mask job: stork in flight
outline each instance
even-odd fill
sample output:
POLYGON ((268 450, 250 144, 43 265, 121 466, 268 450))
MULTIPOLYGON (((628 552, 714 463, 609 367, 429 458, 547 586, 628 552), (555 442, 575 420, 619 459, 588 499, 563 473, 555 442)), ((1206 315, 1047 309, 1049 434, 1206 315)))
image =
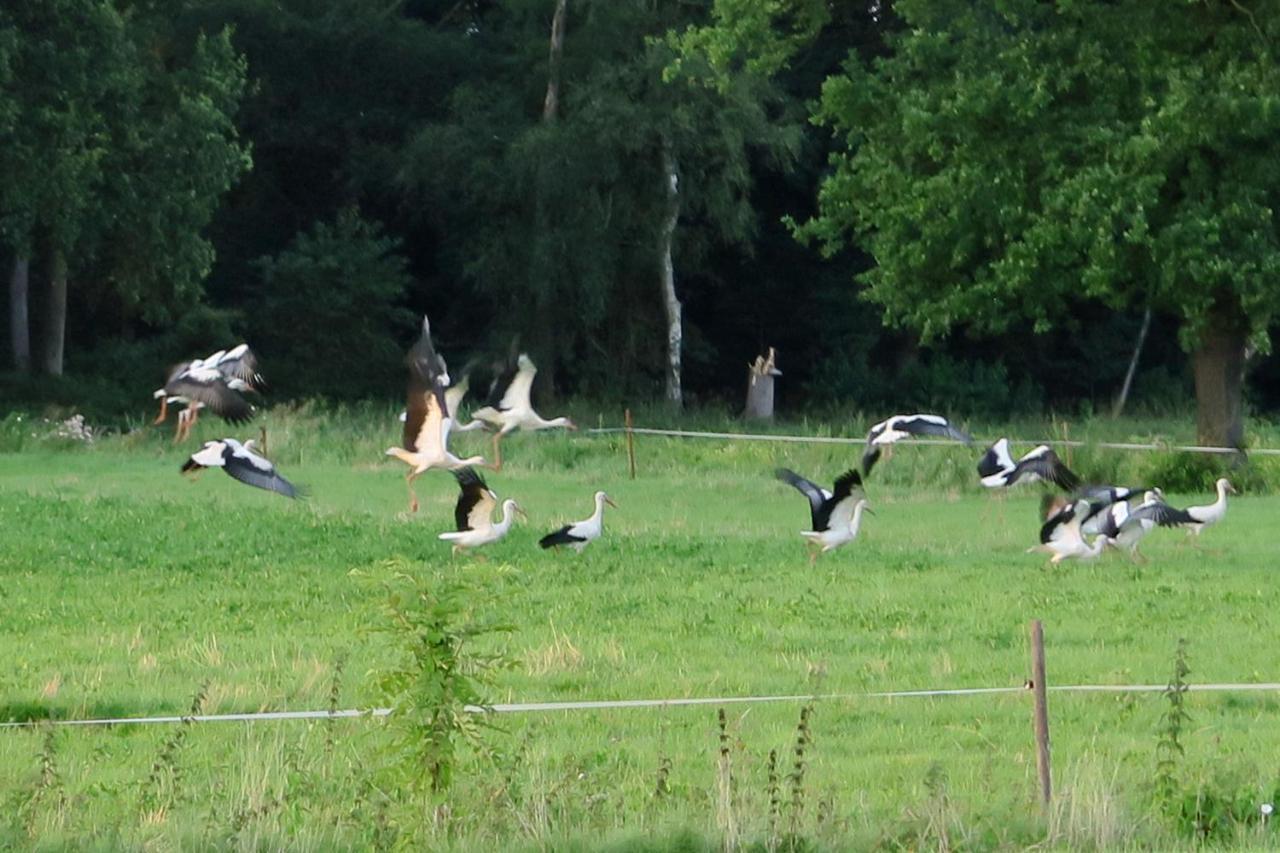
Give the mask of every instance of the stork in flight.
POLYGON ((290 498, 296 498, 301 494, 300 490, 278 473, 271 462, 259 454, 253 440, 249 440, 242 443, 235 439, 227 438, 208 442, 185 462, 181 469, 183 474, 211 467, 222 468, 229 476, 250 486, 276 492, 290 498))
POLYGON ((1048 445, 1039 445, 1016 461, 1012 459, 1007 438, 1001 438, 988 449, 978 462, 977 469, 982 485, 989 488, 1009 487, 1022 483, 1041 481, 1050 482, 1069 492, 1080 487, 1080 478, 1068 468, 1048 445))
POLYGON ((160 400, 161 409, 154 423, 159 424, 165 420, 169 403, 186 403, 186 408, 179 413, 174 443, 185 440, 198 418, 199 411, 206 406, 229 423, 238 424, 249 421, 255 410, 242 393, 247 391, 260 392, 265 386, 256 357, 247 345, 243 343, 229 351, 218 351, 205 358, 181 363, 172 367, 164 386, 153 393, 153 397, 160 400))
POLYGON ((498 504, 498 498, 473 468, 467 467, 453 472, 460 488, 460 494, 455 507, 456 530, 439 534, 438 539, 453 543, 452 554, 456 555, 462 550, 479 547, 498 541, 506 535, 512 525, 515 514, 526 515, 515 500, 509 499, 502 502, 503 518, 495 523, 493 516, 498 504))
POLYGON ((859 533, 863 512, 872 513, 862 489, 861 475, 852 469, 837 477, 831 492, 785 468, 778 468, 775 473, 777 478, 799 490, 809 500, 811 511, 811 529, 800 534, 808 540, 810 564, 814 563, 820 553, 825 553, 853 541, 859 533))
POLYGON ((538 370, 527 354, 521 353, 506 369, 493 384, 487 404, 473 413, 473 418, 481 420, 496 430, 493 440, 494 470, 500 470, 502 465, 501 439, 516 429, 533 431, 560 427, 575 431, 577 427, 569 417, 559 417, 548 420, 540 416, 533 408, 531 402, 531 387, 538 370))
POLYGON ((410 467, 406 480, 410 496, 409 512, 417 512, 419 504, 413 485, 414 479, 431 468, 442 468, 455 471, 468 466, 485 464, 482 457, 459 458, 447 449, 452 422, 447 406, 445 390, 450 383, 445 362, 436 352, 431 341, 428 319, 424 316, 421 336, 406 356, 409 372, 406 415, 401 446, 388 448, 384 453, 399 459, 410 467))
POLYGON ((911 415, 895 415, 872 426, 866 436, 866 444, 862 458, 862 474, 866 477, 881 455, 882 449, 889 448, 899 440, 912 436, 934 436, 956 440, 967 445, 972 443, 973 439, 969 434, 952 426, 946 418, 932 414, 915 414, 911 415))

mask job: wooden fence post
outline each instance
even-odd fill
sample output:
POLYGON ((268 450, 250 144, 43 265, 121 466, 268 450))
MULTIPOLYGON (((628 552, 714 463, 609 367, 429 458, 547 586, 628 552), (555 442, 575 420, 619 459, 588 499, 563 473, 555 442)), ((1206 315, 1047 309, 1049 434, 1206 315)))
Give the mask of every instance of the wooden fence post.
POLYGON ((1037 749, 1037 765, 1042 805, 1047 810, 1051 800, 1051 773, 1048 720, 1044 646, 1042 622, 1038 619, 1031 621, 1030 628, 1031 634, 1032 684, 1034 699, 1034 732, 1037 749))
POLYGON ((629 408, 625 410, 625 415, 624 419, 626 432, 626 438, 629 466, 629 475, 631 480, 636 479, 636 465, 634 445, 633 420, 631 411, 629 408))

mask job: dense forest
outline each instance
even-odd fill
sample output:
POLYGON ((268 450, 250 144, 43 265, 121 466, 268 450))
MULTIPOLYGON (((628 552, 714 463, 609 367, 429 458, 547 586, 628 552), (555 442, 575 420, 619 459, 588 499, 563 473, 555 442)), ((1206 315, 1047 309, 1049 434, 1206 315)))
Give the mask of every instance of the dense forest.
POLYGON ((862 0, 15 0, 0 8, 0 255, 6 285, 4 404, 145 400, 168 364, 247 339, 260 354, 277 399, 391 397, 402 387, 402 353, 424 311, 450 364, 486 363, 517 339, 541 366, 539 394, 741 404, 746 362, 776 346, 782 409, 890 411, 926 407, 990 418, 1049 410, 1110 410, 1143 339, 1129 405, 1184 412, 1197 399, 1202 439, 1239 444, 1242 414, 1280 407, 1280 368, 1268 335, 1280 286, 1280 82, 1274 50, 1280 35, 1280 2, 862 0))

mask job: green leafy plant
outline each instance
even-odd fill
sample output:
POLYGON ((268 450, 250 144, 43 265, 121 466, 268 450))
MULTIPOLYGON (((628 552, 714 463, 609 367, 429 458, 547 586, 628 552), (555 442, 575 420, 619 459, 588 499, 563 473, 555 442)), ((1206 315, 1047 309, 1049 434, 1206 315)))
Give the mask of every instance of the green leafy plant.
POLYGON ((511 626, 477 614, 487 602, 479 587, 465 579, 436 577, 428 580, 397 571, 387 583, 386 624, 380 628, 394 637, 401 649, 401 663, 380 675, 379 686, 391 709, 389 725, 397 731, 401 759, 398 763, 405 785, 437 797, 451 786, 458 763, 459 746, 465 744, 485 755, 493 754, 483 738, 486 731, 495 729, 486 712, 485 692, 500 671, 514 664, 504 653, 476 650, 487 638, 512 631, 511 626))
POLYGON ((1185 678, 1190 672, 1187 660, 1187 642, 1183 637, 1177 643, 1173 672, 1169 684, 1162 694, 1168 703, 1168 709, 1162 714, 1156 751, 1157 758, 1155 780, 1157 798, 1167 807, 1173 803, 1179 792, 1177 777, 1180 762, 1186 752, 1181 738, 1185 727, 1191 718, 1185 707, 1184 698, 1188 688, 1185 678))

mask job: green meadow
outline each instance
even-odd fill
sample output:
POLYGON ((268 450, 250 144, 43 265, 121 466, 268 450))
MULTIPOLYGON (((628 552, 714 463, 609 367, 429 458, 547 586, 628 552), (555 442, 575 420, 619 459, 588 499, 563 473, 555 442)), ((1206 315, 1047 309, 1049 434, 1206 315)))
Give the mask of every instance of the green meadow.
MULTIPOLYGON (((864 694, 925 688, 1020 687, 1029 674, 1028 620, 1044 620, 1050 684, 1164 684, 1172 676, 1177 641, 1185 638, 1191 682, 1276 682, 1280 618, 1273 463, 1261 459, 1244 468, 1226 520, 1193 543, 1180 531, 1155 531, 1139 565, 1114 554, 1049 570, 1036 553, 1038 490, 989 495, 972 471, 981 448, 901 446, 873 472, 866 489, 874 511, 856 542, 809 565, 800 532, 809 523, 805 499, 771 477, 779 464, 826 483, 857 461, 860 447, 638 437, 638 477, 629 480, 623 436, 560 433, 511 437, 504 471, 484 475, 500 497, 516 497, 531 516, 480 556, 453 557, 436 534, 451 527, 456 488, 450 476, 433 470, 416 481, 422 510, 409 517, 402 464, 381 454, 398 436, 392 409, 371 408, 324 413, 306 407, 266 413, 270 455, 284 475, 310 491, 304 502, 250 489, 213 470, 185 479, 177 469, 199 441, 228 433, 209 417, 186 446, 170 447, 168 432, 146 427, 86 444, 48 437, 50 425, 11 415, 0 427, 0 718, 21 721, 187 713, 198 692, 203 713, 378 707, 378 676, 404 659, 384 606, 399 574, 439 585, 466 578, 476 590, 475 613, 511 625, 478 645, 515 661, 486 693, 490 703, 815 694, 797 768, 796 740, 803 701, 725 705, 722 732, 717 705, 507 714, 460 756, 452 787, 431 802, 412 792, 390 724, 372 719, 0 730, 1 842, 10 847, 190 849, 454 848, 819 849, 1165 848, 1197 845, 1270 846, 1275 840, 1259 809, 1280 791, 1280 697, 1268 692, 1187 693, 1169 796, 1157 797, 1157 742, 1169 736, 1170 699, 1158 693, 1049 694, 1055 800, 1046 814, 1038 806, 1030 693, 887 699, 864 694), (598 487, 614 496, 604 538, 579 555, 540 551, 536 539, 560 524, 585 517, 598 487)), ((1163 485, 1174 504, 1209 503, 1204 463, 1170 453, 1123 453, 1080 447, 1070 460, 1089 479, 1163 485)), ((978 435, 1186 441, 1191 424, 1101 421, 983 426, 978 435)), ((856 424, 789 423, 776 431, 857 435, 856 424)), ((485 436, 456 437, 467 452, 487 452, 485 436)), ((1280 447, 1276 429, 1261 428, 1253 443, 1280 447)), ((581 424, 617 420, 583 408, 581 424)), ((691 426, 734 426, 711 415, 691 426)))

